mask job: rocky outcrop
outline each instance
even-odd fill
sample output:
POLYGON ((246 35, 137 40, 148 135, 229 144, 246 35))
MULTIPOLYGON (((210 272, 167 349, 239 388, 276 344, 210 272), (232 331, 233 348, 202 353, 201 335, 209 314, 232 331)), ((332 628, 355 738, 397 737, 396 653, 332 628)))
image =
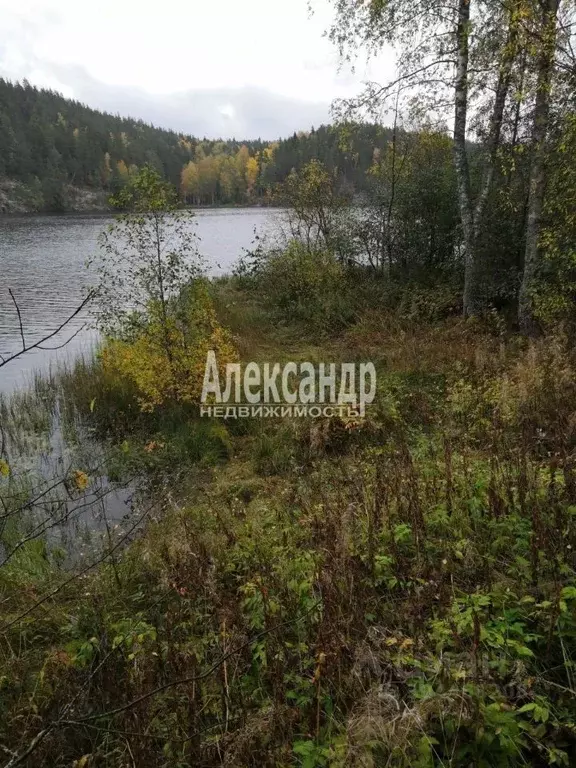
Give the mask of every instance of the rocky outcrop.
POLYGON ((0 178, 0 214, 36 213, 41 212, 103 212, 109 210, 107 202, 107 194, 102 190, 98 190, 76 187, 72 185, 63 185, 56 195, 47 201, 45 191, 40 183, 26 184, 22 182, 5 178, 0 178))

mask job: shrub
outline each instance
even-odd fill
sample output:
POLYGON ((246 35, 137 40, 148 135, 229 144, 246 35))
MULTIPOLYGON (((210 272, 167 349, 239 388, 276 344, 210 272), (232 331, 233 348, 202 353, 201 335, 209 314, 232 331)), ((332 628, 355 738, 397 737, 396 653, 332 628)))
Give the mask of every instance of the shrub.
POLYGON ((286 250, 269 252, 265 258, 261 258, 255 270, 256 286, 264 303, 278 321, 287 324, 294 322, 313 326, 315 332, 338 329, 351 322, 355 316, 354 308, 348 289, 346 269, 328 251, 317 249, 308 249, 296 240, 290 242, 286 250))
POLYGON ((227 333, 217 321, 213 306, 204 283, 198 279, 185 289, 178 301, 179 306, 173 317, 161 322, 155 318, 155 312, 151 311, 147 322, 133 340, 111 339, 101 352, 102 363, 105 370, 132 382, 136 388, 141 409, 150 412, 167 401, 191 403, 199 403, 207 352, 214 349, 222 366, 237 356, 227 333))

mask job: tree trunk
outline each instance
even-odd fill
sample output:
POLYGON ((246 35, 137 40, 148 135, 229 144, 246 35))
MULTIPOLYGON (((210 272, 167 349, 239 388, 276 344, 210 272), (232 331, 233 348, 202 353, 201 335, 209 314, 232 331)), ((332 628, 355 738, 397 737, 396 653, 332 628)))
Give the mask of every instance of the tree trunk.
POLYGON ((488 200, 492 185, 500 140, 504 111, 512 76, 512 67, 518 51, 518 22, 512 9, 507 38, 499 65, 499 72, 487 143, 488 155, 484 168, 480 190, 474 212, 474 238, 477 242, 480 232, 482 217, 488 200))
POLYGON ((459 205, 464 238, 465 256, 465 278, 463 302, 464 316, 476 315, 486 308, 485 270, 481 260, 478 244, 483 216, 492 186, 501 134, 503 115, 511 81, 513 63, 517 55, 518 39, 518 23, 514 6, 510 13, 507 39, 500 57, 495 97, 490 120, 487 148, 488 152, 476 205, 472 201, 466 145, 466 131, 468 84, 468 57, 470 18, 470 0, 459 0, 457 36, 457 64, 455 88, 455 108, 454 145, 459 205))
POLYGON ((530 175, 523 277, 519 294, 518 320, 522 333, 533 334, 538 330, 534 315, 533 292, 539 259, 539 242, 545 197, 546 173, 546 138, 548 129, 550 105, 550 94, 556 46, 557 28, 557 19, 559 0, 543 0, 542 32, 540 41, 537 68, 537 87, 533 118, 532 139, 533 155, 530 175))
POLYGON ((475 314, 477 310, 477 293, 473 227, 473 210, 471 198, 470 178, 466 145, 466 132, 468 89, 469 31, 470 27, 470 0, 459 0, 457 34, 457 54, 455 92, 454 149, 455 168, 457 180, 458 202, 463 233, 465 253, 465 280, 463 302, 464 316, 475 314))

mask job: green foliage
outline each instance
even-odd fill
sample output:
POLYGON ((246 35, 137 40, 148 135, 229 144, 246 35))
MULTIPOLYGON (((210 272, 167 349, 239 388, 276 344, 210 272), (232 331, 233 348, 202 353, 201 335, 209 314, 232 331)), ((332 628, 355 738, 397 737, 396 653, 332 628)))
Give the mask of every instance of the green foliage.
POLYGON ((252 265, 249 284, 253 287, 262 303, 271 313, 275 321, 285 325, 295 324, 314 333, 338 330, 352 320, 355 314, 346 271, 339 261, 328 250, 310 249, 297 240, 291 240, 286 249, 258 253, 252 265))
POLYGON ((454 249, 457 235, 456 182, 452 161, 452 142, 447 134, 424 129, 415 135, 399 130, 383 152, 375 148, 373 163, 367 172, 367 193, 359 215, 349 217, 345 236, 353 245, 353 249, 362 261, 367 261, 373 268, 390 276, 413 274, 424 269, 453 268, 454 249))
POLYGON ((574 321, 574 298, 576 294, 576 250, 574 246, 576 235, 576 167, 573 161, 576 151, 576 116, 571 114, 566 117, 559 132, 551 162, 551 175, 546 202, 546 223, 541 238, 541 244, 544 254, 544 259, 540 271, 538 283, 535 288, 535 303, 539 320, 548 327, 561 322, 569 323, 572 328, 574 321))
POLYGON ((111 198, 111 203, 113 207, 139 214, 166 213, 176 210, 178 198, 174 186, 163 180, 159 172, 151 166, 147 165, 131 178, 117 195, 111 198))
MULTIPOLYGON (((191 502, 170 512, 127 550, 114 568, 102 567, 53 611, 34 618, 35 640, 16 655, 38 673, 19 683, 6 668, 5 722, 10 724, 18 699, 45 712, 65 686, 82 716, 118 707, 159 686, 215 668, 195 686, 175 686, 140 705, 139 719, 153 739, 137 747, 142 760, 167 759, 212 763, 220 754, 239 766, 261 764, 356 766, 382 762, 400 766, 469 765, 571 764, 576 745, 573 697, 576 583, 571 552, 576 533, 570 465, 558 465, 551 446, 565 456, 573 397, 567 395, 575 365, 561 340, 534 345, 530 355, 510 360, 493 356, 481 364, 478 339, 475 366, 457 362, 443 386, 414 373, 382 376, 367 426, 354 426, 339 452, 307 453, 307 425, 272 424, 233 439, 209 422, 183 424, 184 411, 172 417, 182 432, 167 429, 148 432, 149 444, 130 438, 121 452, 125 460, 155 473, 210 453, 219 439, 237 459, 223 467, 191 502), (82 687, 95 669, 104 677, 88 696, 82 687), (181 745, 191 731, 203 731, 184 754, 181 745), (429 413, 427 426, 418 414, 429 413)), ((93 757, 121 766, 126 743, 115 731, 130 733, 130 708, 89 745, 93 757)), ((57 748, 76 761, 88 752, 78 730, 69 727, 57 743, 44 742, 38 759, 58 765, 57 748)), ((7 577, 3 583, 8 615, 27 604, 26 591, 16 604, 7 577)), ((18 749, 17 731, 3 734, 5 742, 18 749)), ((19 578, 37 584, 34 572, 19 569, 19 578)), ((339 440, 335 428, 326 439, 339 440)))
POLYGON ((308 249, 318 251, 324 250, 341 256, 340 249, 343 244, 343 239, 338 231, 339 223, 339 214, 347 202, 338 189, 337 179, 319 160, 313 159, 297 171, 293 170, 281 186, 280 199, 288 209, 289 225, 292 236, 305 244, 308 249))
POLYGON ((134 176, 114 201, 118 207, 127 208, 129 212, 120 216, 101 236, 97 296, 99 304, 99 325, 109 338, 100 353, 105 373, 130 381, 136 391, 142 410, 152 410, 167 401, 197 403, 200 397, 206 354, 210 349, 218 352, 223 366, 236 355, 227 334, 217 321, 206 285, 199 277, 201 267, 190 213, 176 211, 176 192, 154 169, 147 166, 134 176))
POLYGON ((151 411, 165 403, 184 403, 199 404, 207 354, 211 350, 217 354, 223 375, 227 363, 236 358, 236 353, 228 334, 217 321, 209 295, 202 281, 196 280, 184 288, 178 298, 167 304, 166 311, 154 303, 149 305, 149 314, 142 329, 130 339, 110 339, 99 354, 105 371, 111 375, 131 382, 136 390, 139 404, 142 410, 151 411))
POLYGON ((153 168, 146 166, 136 175, 114 201, 117 206, 129 208, 127 212, 116 217, 99 238, 99 253, 91 260, 98 272, 99 279, 96 289, 99 313, 98 318, 101 329, 107 334, 127 337, 145 326, 147 315, 166 329, 169 320, 174 314, 174 301, 188 281, 200 274, 202 263, 198 252, 191 213, 174 211, 175 192, 153 168))
MULTIPOLYGON (((167 398, 151 411, 140 411, 136 380, 112 374, 103 364, 79 365, 64 385, 63 412, 77 402, 94 434, 112 437, 111 476, 137 475, 147 480, 146 495, 162 492, 140 536, 71 582, 47 547, 22 548, 22 557, 0 571, 6 650, 0 673, 2 692, 1 743, 21 754, 47 722, 54 731, 34 749, 36 763, 63 767, 84 760, 119 768, 127 764, 326 766, 330 768, 468 766, 572 765, 576 754, 575 662, 576 646, 576 486, 574 472, 576 360, 569 339, 559 335, 528 343, 510 336, 498 315, 484 325, 448 317, 453 287, 413 284, 413 295, 398 282, 371 290, 333 257, 293 242, 286 251, 264 252, 242 279, 186 285, 169 309, 183 328, 182 301, 208 297, 229 320, 258 317, 245 355, 265 354, 267 359, 374 359, 378 369, 377 396, 364 419, 232 422, 196 418, 190 401, 167 398), (325 337, 319 350, 285 337, 279 323, 260 322, 259 309, 288 307, 285 325, 299 330, 330 307, 330 291, 345 299, 355 281, 359 295, 376 297, 369 313, 345 333, 325 337), (305 290, 312 307, 299 307, 298 297, 305 290), (87 723, 99 724, 86 738, 87 723), (37 600, 58 587, 41 606, 37 600)), ((0 475, 6 487, 15 480, 11 461, 0 475)), ((18 541, 22 531, 5 527, 7 543, 18 541)), ((46 426, 24 398, 26 417, 46 426)), ((138 328, 125 335, 130 345, 138 328)))
POLYGON ((270 475, 286 473, 294 469, 302 458, 302 450, 298 440, 297 429, 288 425, 280 428, 276 426, 271 429, 262 428, 254 437, 253 459, 255 472, 262 475, 270 475))
MULTIPOLYGON (((274 143, 202 142, 93 112, 43 91, 0 83, 0 171, 23 180, 37 173, 38 194, 54 209, 66 206, 65 184, 73 178, 113 193, 115 205, 126 212, 102 238, 101 326, 109 335, 99 360, 61 376, 59 396, 42 388, 13 407, 1 403, 2 439, 30 427, 45 435, 58 408, 68 429, 76 411, 91 434, 110 441, 107 478, 138 477, 151 508, 141 534, 72 576, 26 514, 33 483, 0 457, 1 545, 13 553, 0 571, 3 653, 0 662, 0 744, 18 761, 53 766, 326 766, 331 768, 562 765, 576 763, 576 391, 576 360, 570 338, 558 334, 528 343, 509 337, 504 320, 495 310, 482 323, 457 320, 463 265, 450 137, 428 129, 415 133, 347 123, 274 143), (311 333, 324 360, 373 359, 379 366, 377 397, 365 419, 225 424, 195 416, 206 348, 217 348, 222 364, 237 357, 220 317, 225 316, 238 336, 252 333, 242 352, 276 358, 307 358, 311 333), (177 211, 176 182, 189 203, 264 201, 280 186, 290 233, 283 247, 259 248, 234 279, 209 286, 197 277, 200 269, 190 217, 177 211), (366 192, 358 209, 349 204, 357 192, 366 192)), ((574 127, 572 117, 558 115, 541 247, 547 259, 536 298, 544 324, 572 319, 574 284, 574 127)), ((502 148, 477 247, 494 270, 484 277, 486 299, 506 302, 515 292, 529 178, 515 126, 513 146, 502 148)), ((421 32, 412 4, 338 2, 340 25, 331 32, 341 46, 360 38, 377 47, 404 24, 404 45, 421 32)), ((76 468, 65 480, 69 498, 90 488, 90 473, 76 468)), ((494 57, 487 36, 478 36, 470 52, 475 64, 494 57)), ((441 33, 407 53, 419 57, 446 50, 441 33)))
POLYGON ((339 188, 366 189, 365 172, 370 165, 374 146, 385 147, 390 131, 375 125, 355 125, 352 140, 346 147, 341 145, 341 127, 323 126, 269 144, 257 139, 245 142, 201 139, 152 126, 140 121, 99 112, 51 91, 35 88, 25 81, 14 84, 0 78, 0 175, 21 184, 23 189, 10 195, 31 210, 43 209, 58 210, 75 206, 70 191, 70 185, 118 195, 136 172, 147 164, 161 174, 166 181, 179 189, 184 201, 203 205, 272 203, 274 191, 292 172, 315 158, 326 164, 330 172, 337 175, 339 188))

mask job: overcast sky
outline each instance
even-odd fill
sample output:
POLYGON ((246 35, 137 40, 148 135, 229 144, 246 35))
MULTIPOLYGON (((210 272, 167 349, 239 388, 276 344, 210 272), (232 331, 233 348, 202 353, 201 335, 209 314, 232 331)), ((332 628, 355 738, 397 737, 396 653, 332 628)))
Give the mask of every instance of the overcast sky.
POLYGON ((348 67, 339 72, 337 52, 323 34, 330 22, 332 11, 328 0, 313 0, 314 15, 309 14, 307 0, 155 0, 17 0, 0 0, 0 75, 12 79, 26 78, 35 85, 50 87, 99 109, 141 118, 154 124, 201 136, 273 139, 329 120, 331 100, 356 94, 365 79, 387 80, 392 76, 391 56, 385 55, 375 63, 358 62, 354 75, 348 67))

